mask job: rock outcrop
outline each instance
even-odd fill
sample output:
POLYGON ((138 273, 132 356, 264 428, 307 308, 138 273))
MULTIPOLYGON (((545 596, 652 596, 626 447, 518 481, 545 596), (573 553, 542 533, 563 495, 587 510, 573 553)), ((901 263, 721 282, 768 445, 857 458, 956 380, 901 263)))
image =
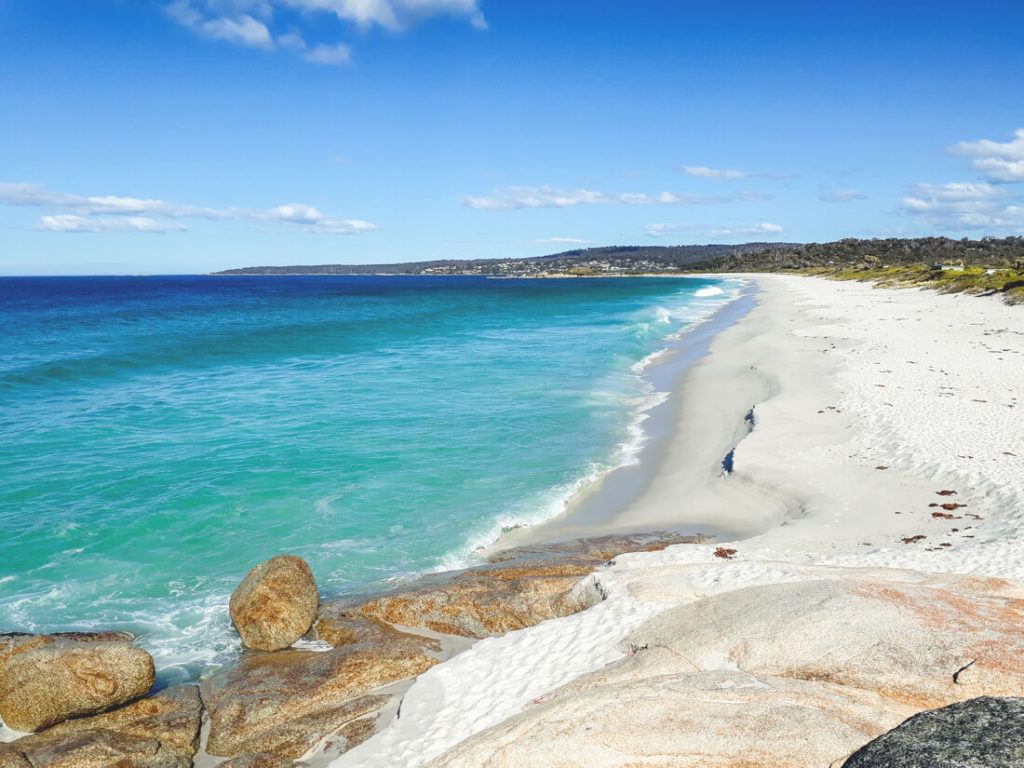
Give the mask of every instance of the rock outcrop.
MULTIPOLYGON (((837 765, 868 739, 876 738, 919 710, 984 695, 1022 696, 1024 686, 1024 584, 1002 580, 869 569, 833 569, 834 579, 771 584, 699 596, 699 586, 686 586, 688 572, 708 585, 707 565, 677 570, 678 594, 689 593, 690 603, 667 610, 632 633, 624 645, 631 655, 538 699, 521 714, 470 738, 433 762, 431 768, 486 768, 672 766, 678 768, 805 768, 810 765, 837 765)), ((947 766, 930 758, 922 762, 894 761, 902 768, 947 766)), ((847 768, 887 768, 891 763, 850 763, 847 768)), ((792 568, 789 576, 799 578, 799 568, 792 568)))
POLYGON ((628 640, 633 647, 665 648, 680 659, 679 671, 732 667, 754 675, 772 675, 829 682, 869 690, 921 710, 983 695, 1024 695, 1024 600, 992 594, 971 577, 940 577, 915 584, 851 580, 812 581, 751 587, 709 597, 666 612, 635 631, 628 640))
POLYGON ((226 757, 260 753, 297 758, 326 737, 341 732, 339 739, 355 742, 366 726, 350 724, 378 711, 390 701, 389 695, 368 694, 374 689, 418 674, 439 662, 435 658, 401 649, 379 648, 361 644, 348 646, 325 652, 290 650, 271 653, 246 653, 239 662, 204 679, 201 684, 202 696, 209 712, 210 726, 207 750, 210 754, 226 757))
POLYGON ((852 755, 844 764, 844 768, 1003 768, 1018 768, 1024 764, 1024 698, 1009 698, 980 697, 915 715, 894 729, 875 739, 852 755))
MULTIPOLYGON (((394 684, 420 674, 469 641, 444 641, 402 630, 406 626, 469 639, 487 637, 578 611, 602 598, 597 592, 582 588, 580 579, 622 552, 656 549, 701 538, 668 534, 639 534, 527 547, 496 554, 490 564, 463 571, 428 576, 381 596, 344 599, 321 605, 311 570, 301 558, 283 555, 255 567, 230 598, 231 617, 248 651, 239 661, 202 680, 202 704, 195 688, 173 689, 102 715, 67 722, 0 748, 0 768, 89 768, 122 764, 127 768, 183 768, 192 764, 203 703, 209 714, 208 754, 229 758, 224 768, 283 768, 321 742, 336 751, 345 751, 375 733, 379 712, 393 702, 394 684), (332 651, 285 650, 308 631, 316 618, 316 636, 335 647, 332 651)), ((25 730, 111 709, 146 694, 152 685, 152 660, 122 632, 60 635, 0 635, 0 710, 10 726, 25 730), (82 687, 107 697, 92 696, 87 705, 39 694, 39 690, 76 691, 82 687)))
POLYGON ((889 729, 910 711, 873 693, 822 683, 725 671, 684 674, 651 674, 660 661, 648 658, 645 663, 619 666, 615 673, 595 673, 565 687, 527 711, 473 737, 430 764, 430 768, 604 768, 634 766, 671 766, 675 768, 802 768, 829 765, 837 755, 846 755, 867 738, 889 729))
POLYGON ((247 575, 231 596, 229 605, 230 615, 245 647, 256 650, 271 651, 289 647, 309 630, 317 614, 319 596, 314 578, 308 564, 301 558, 289 555, 280 555, 256 566, 247 575))
POLYGON ((202 706, 196 686, 178 686, 105 714, 67 721, 39 733, 24 737, 8 745, 0 745, 0 766, 8 768, 106 768, 121 766, 128 768, 191 768, 194 755, 198 749, 202 706), (9 764, 4 762, 4 747, 9 755, 14 755, 9 764))
POLYGON ((70 718, 102 712, 146 695, 154 683, 154 666, 152 658, 147 652, 131 644, 131 636, 120 633, 67 633, 56 635, 6 635, 0 638, 0 716, 9 727, 22 731, 37 731, 70 718))

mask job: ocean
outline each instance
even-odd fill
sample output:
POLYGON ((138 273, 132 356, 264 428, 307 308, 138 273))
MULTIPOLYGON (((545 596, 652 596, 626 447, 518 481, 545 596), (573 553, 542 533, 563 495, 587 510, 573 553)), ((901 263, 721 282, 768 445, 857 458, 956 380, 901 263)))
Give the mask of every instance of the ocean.
POLYGON ((664 398, 649 374, 663 353, 741 292, 739 280, 680 278, 578 279, 511 279, 359 276, 261 277, 146 277, 0 278, 0 632, 120 629, 139 634, 139 643, 154 655, 162 685, 190 680, 239 650, 226 610, 228 596, 251 567, 275 554, 292 553, 308 560, 325 597, 365 590, 421 573, 472 565, 476 549, 493 542, 503 530, 557 516, 573 493, 616 466, 634 461, 644 438, 644 413, 664 398))

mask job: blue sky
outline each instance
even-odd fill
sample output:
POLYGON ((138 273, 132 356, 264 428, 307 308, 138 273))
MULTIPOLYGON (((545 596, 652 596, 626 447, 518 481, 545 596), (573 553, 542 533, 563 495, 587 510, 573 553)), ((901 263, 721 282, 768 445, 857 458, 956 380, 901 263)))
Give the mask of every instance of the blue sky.
POLYGON ((939 234, 953 237, 1024 234, 1024 2, 1009 2, 653 2, 494 0, 0 0, 0 274, 191 273, 258 264, 373 263, 442 258, 521 257, 592 245, 831 240, 839 238, 939 234))

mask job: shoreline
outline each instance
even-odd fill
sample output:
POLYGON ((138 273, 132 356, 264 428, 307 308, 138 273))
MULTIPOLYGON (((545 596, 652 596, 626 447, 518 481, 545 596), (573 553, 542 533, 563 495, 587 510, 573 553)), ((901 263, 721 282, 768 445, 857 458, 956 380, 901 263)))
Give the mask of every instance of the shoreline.
MULTIPOLYGON (((333 766, 423 765, 474 735, 515 715, 560 686, 624 657, 620 644, 630 632, 669 608, 752 585, 841 578, 853 570, 906 575, 907 571, 972 574, 1024 580, 1024 454, 1017 406, 1024 407, 1024 354, 988 342, 988 335, 1024 334, 1024 314, 989 298, 895 289, 877 292, 870 286, 797 276, 749 275, 761 285, 757 308, 714 338, 709 352, 686 375, 670 442, 650 486, 616 521, 623 526, 651 524, 666 516, 701 523, 724 516, 737 535, 733 541, 671 547, 661 552, 623 555, 588 579, 606 598, 584 612, 480 642, 464 654, 421 675, 403 700, 402 718, 359 747, 326 764, 333 766), (708 459, 731 441, 749 409, 754 413, 754 428, 733 447, 733 473, 715 472, 708 459), (956 490, 967 514, 933 513, 945 489, 956 490), (737 551, 727 559, 714 556, 717 544, 737 551), (514 684, 495 686, 495 675, 512 677, 514 684), (685 463, 704 449, 702 464, 685 463), (471 702, 455 692, 474 691, 471 702)), ((486 744, 487 733, 472 741, 486 744)))
MULTIPOLYGON (((507 531, 480 552, 486 556, 517 547, 604 536, 666 530, 678 533, 716 538, 726 534, 708 521, 687 522, 671 517, 636 524, 624 514, 645 492, 666 460, 666 454, 679 430, 672 425, 673 415, 681 407, 683 394, 694 371, 708 355, 716 340, 756 308, 758 289, 754 281, 731 278, 725 275, 711 275, 711 279, 722 278, 742 282, 736 297, 705 318, 685 329, 643 370, 642 376, 655 392, 665 395, 662 400, 641 413, 636 423, 641 431, 640 446, 631 459, 608 470, 566 499, 564 510, 559 514, 535 524, 507 531)), ((741 414, 736 428, 714 444, 704 446, 698 461, 711 472, 720 469, 724 458, 745 431, 741 414)), ((723 420, 733 420, 731 412, 723 420)))

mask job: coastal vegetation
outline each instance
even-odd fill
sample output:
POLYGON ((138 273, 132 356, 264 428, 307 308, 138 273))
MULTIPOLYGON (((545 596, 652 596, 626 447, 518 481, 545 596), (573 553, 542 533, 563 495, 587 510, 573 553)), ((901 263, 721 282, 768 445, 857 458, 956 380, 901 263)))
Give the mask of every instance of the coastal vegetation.
POLYGON ((968 239, 956 240, 938 237, 860 240, 846 239, 830 243, 818 243, 770 248, 756 253, 738 254, 695 265, 693 271, 724 272, 790 272, 815 275, 841 280, 856 280, 889 287, 910 286, 926 287, 949 293, 1001 294, 1007 303, 1024 303, 1024 237, 968 239))
POLYGON ((936 237, 871 239, 847 238, 827 243, 787 244, 776 245, 753 252, 728 254, 691 266, 697 271, 767 272, 829 267, 840 268, 870 266, 921 266, 931 268, 956 267, 1015 268, 1024 270, 1024 237, 1011 236, 1004 238, 985 237, 977 240, 936 237))
POLYGON ((857 280, 863 282, 873 282, 882 287, 911 287, 915 286, 933 288, 945 293, 964 292, 978 294, 1002 294, 1005 302, 1015 304, 1024 303, 1024 271, 1011 268, 998 269, 975 267, 968 267, 948 269, 927 267, 922 265, 898 266, 879 266, 866 264, 854 267, 811 268, 803 271, 807 274, 817 275, 839 280, 857 280))

